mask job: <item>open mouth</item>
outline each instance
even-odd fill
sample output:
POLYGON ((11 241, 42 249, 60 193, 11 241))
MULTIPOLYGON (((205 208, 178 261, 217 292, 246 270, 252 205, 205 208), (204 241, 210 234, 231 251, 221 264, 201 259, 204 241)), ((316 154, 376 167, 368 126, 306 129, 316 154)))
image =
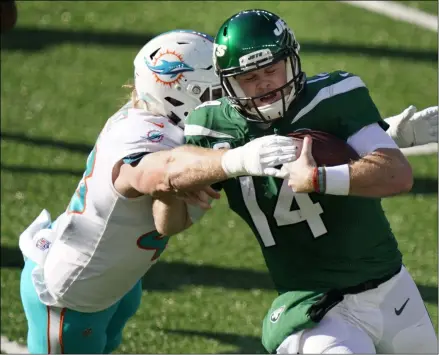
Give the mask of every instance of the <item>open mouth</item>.
MULTIPOLYGON (((279 100, 280 98, 280 97, 279 93, 274 93, 263 97, 258 100, 261 104, 261 106, 264 105, 268 105, 273 103, 279 100)), ((258 106, 260 106, 259 104, 258 106)))

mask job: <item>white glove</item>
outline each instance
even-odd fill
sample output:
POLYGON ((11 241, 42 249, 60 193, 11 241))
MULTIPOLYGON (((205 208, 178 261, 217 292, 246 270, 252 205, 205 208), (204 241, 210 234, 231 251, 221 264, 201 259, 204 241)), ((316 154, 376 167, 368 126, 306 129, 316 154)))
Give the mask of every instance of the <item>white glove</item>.
POLYGON ((417 110, 415 106, 411 105, 400 114, 386 119, 385 120, 390 126, 387 132, 391 138, 395 141, 400 148, 403 148, 426 144, 438 141, 438 106, 430 107, 416 113, 417 110))
POLYGON ((271 135, 255 139, 241 147, 229 150, 222 156, 222 168, 229 177, 233 177, 246 175, 257 176, 272 176, 280 178, 284 178, 286 173, 273 167, 296 160, 296 155, 297 147, 291 138, 277 135, 271 135))

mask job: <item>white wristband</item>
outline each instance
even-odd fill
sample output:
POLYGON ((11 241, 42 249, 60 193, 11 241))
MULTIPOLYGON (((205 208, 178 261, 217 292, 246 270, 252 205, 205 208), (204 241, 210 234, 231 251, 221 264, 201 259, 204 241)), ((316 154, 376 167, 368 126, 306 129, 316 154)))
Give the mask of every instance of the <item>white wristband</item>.
POLYGON ((338 195, 348 195, 350 187, 350 173, 348 164, 343 164, 345 165, 341 165, 330 167, 325 167, 326 177, 326 183, 325 194, 338 195))
POLYGON ((239 147, 233 149, 227 150, 223 156, 221 162, 222 168, 228 177, 235 177, 243 174, 243 166, 240 153, 243 147, 239 147))

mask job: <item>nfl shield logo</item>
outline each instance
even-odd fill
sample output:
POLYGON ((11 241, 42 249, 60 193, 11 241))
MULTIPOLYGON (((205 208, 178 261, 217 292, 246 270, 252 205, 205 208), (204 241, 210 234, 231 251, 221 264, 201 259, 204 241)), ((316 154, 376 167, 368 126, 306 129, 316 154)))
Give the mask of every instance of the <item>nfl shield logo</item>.
POLYGON ((270 321, 273 323, 276 323, 280 317, 282 313, 285 309, 286 308, 285 305, 273 311, 270 317, 270 321))
POLYGON ((50 246, 51 242, 50 242, 44 238, 40 238, 36 243, 37 248, 43 251, 48 249, 50 246))

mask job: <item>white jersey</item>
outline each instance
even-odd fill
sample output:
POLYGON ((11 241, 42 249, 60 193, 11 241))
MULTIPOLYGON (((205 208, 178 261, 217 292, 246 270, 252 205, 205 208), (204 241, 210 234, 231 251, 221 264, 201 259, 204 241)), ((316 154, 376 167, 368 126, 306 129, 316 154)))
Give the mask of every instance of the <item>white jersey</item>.
MULTIPOLYGON (((112 180, 112 171, 115 164, 128 156, 141 156, 148 153, 169 149, 184 144, 183 130, 174 125, 168 118, 154 116, 143 110, 130 108, 128 103, 116 114, 108 120, 87 160, 86 169, 66 211, 52 225, 52 242, 43 263, 34 269, 33 280, 37 292, 43 304, 60 307, 64 307, 83 312, 96 312, 107 308, 124 296, 156 261, 167 245, 168 237, 161 236, 156 232, 152 214, 152 198, 146 195, 129 199, 122 196, 115 190, 112 180)), ((44 249, 46 244, 42 244, 40 240, 32 245, 44 249)))

